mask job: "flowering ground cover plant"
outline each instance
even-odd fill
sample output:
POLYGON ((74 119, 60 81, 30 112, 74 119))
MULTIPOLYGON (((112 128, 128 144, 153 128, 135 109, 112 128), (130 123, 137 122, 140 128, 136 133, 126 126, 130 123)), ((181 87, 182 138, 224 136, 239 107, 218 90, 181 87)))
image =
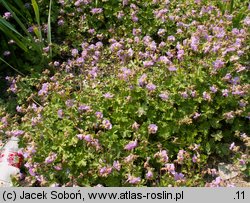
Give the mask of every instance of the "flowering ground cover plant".
MULTIPOLYGON (((79 186, 206 186, 214 187, 223 186, 232 186, 234 183, 219 176, 217 164, 222 161, 234 164, 245 176, 249 177, 249 88, 249 34, 250 18, 248 1, 204 1, 200 0, 188 1, 149 0, 97 1, 86 0, 68 1, 61 0, 57 3, 53 2, 52 11, 59 17, 52 16, 52 23, 59 28, 52 30, 54 57, 43 72, 26 76, 6 77, 10 85, 9 91, 17 101, 16 112, 12 115, 7 115, 1 109, 1 136, 19 136, 20 145, 25 161, 20 177, 16 178, 15 185, 21 184, 48 186, 54 185, 79 186)), ((42 11, 50 1, 38 2, 42 11)), ((50 47, 44 48, 46 55, 50 47)))

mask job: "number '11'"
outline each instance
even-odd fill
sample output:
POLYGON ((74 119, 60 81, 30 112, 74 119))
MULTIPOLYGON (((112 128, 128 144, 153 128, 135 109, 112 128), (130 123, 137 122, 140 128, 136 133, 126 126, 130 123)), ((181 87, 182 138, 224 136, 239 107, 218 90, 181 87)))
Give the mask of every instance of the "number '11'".
POLYGON ((237 198, 238 199, 242 199, 240 198, 244 199, 244 191, 240 192, 241 191, 236 192, 237 198))

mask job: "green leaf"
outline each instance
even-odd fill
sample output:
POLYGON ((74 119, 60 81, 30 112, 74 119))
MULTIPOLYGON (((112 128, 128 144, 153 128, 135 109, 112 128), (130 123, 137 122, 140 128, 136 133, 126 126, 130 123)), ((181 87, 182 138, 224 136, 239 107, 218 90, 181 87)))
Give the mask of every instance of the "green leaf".
POLYGON ((80 167, 86 166, 87 164, 86 159, 85 161, 84 159, 76 163, 77 166, 80 167))
POLYGON ((222 131, 218 131, 217 133, 211 135, 213 138, 214 136, 215 141, 221 141, 221 140, 223 137, 222 131))
POLYGON ((206 143, 206 144, 205 148, 208 155, 211 154, 211 147, 210 143, 206 143))
POLYGON ((34 27, 33 29, 35 34, 38 38, 40 38, 40 34, 39 29, 38 27, 34 27))

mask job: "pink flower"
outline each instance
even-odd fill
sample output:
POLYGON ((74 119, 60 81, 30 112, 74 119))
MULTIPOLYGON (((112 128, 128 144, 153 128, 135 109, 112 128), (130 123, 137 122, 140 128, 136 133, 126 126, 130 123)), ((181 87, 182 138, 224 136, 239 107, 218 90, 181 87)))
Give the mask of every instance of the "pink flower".
POLYGON ((78 50, 76 49, 72 49, 71 53, 73 57, 76 57, 78 54, 78 50))
POLYGON ((16 108, 16 111, 20 113, 23 112, 23 108, 22 107, 18 105, 16 108))
POLYGON ((197 161, 197 156, 194 154, 192 158, 192 160, 195 164, 197 161))
POLYGON ((199 118, 201 115, 200 113, 195 112, 194 116, 192 117, 195 119, 199 118))
POLYGON ((43 85, 42 83, 42 88, 38 93, 39 96, 46 95, 48 93, 49 87, 49 83, 44 83, 43 85))
POLYGON ((222 95, 225 97, 229 97, 228 96, 229 91, 227 89, 223 89, 222 91, 222 95))
POLYGON ((165 56, 160 56, 158 60, 158 61, 163 63, 166 64, 170 64, 170 60, 165 56))
POLYGON ((184 175, 181 173, 175 173, 174 176, 175 181, 182 180, 184 179, 184 175))
POLYGON ((97 112, 96 111, 95 116, 99 119, 103 118, 103 116, 102 112, 97 112))
MULTIPOLYGON (((244 20, 243 22, 245 24, 243 25, 250 26, 250 17, 248 15, 244 20)), ((249 5, 250 5, 250 4, 249 3, 249 5)))
POLYGON ((158 130, 158 126, 154 124, 150 124, 148 127, 148 130, 149 134, 155 134, 157 131, 158 130))
POLYGON ((87 134, 89 135, 84 135, 83 138, 86 142, 92 142, 93 141, 91 135, 87 134))
POLYGON ((103 96, 105 97, 103 98, 109 99, 113 98, 114 95, 109 92, 105 93, 103 96))
POLYGON ((55 168, 54 169, 58 171, 62 170, 62 167, 58 165, 53 167, 55 168))
POLYGON ((216 93, 218 89, 218 88, 214 85, 210 87, 210 91, 213 93, 216 93))
POLYGON ((16 136, 15 137, 23 135, 25 132, 21 130, 15 130, 11 131, 12 136, 16 136))
POLYGON ((89 111, 91 108, 90 106, 86 105, 80 105, 78 109, 78 111, 83 112, 89 111))
POLYGON ((127 181, 132 184, 137 184, 141 182, 141 178, 140 177, 136 177, 129 175, 127 181))
POLYGON ((156 89, 156 85, 155 85, 151 83, 150 83, 146 85, 146 88, 150 91, 154 91, 156 89))
POLYGON ((63 110, 61 109, 60 108, 57 112, 58 117, 61 118, 63 117, 63 110))
POLYGON ((139 84, 140 87, 141 85, 141 87, 145 85, 146 84, 147 76, 148 75, 144 74, 139 78, 139 82, 138 80, 139 84))
POLYGON ((184 50, 178 50, 177 55, 177 57, 179 60, 182 59, 182 58, 184 54, 184 50))
POLYGON ((188 95, 187 91, 183 92, 182 91, 181 96, 186 99, 187 99, 189 95, 188 95))
POLYGON ((136 29, 134 28, 132 32, 134 36, 137 36, 141 34, 141 29, 136 29))
POLYGON ((177 70, 178 69, 174 66, 171 66, 167 69, 171 72, 173 72, 177 70))
POLYGON ((245 165, 246 163, 247 162, 243 159, 238 159, 240 165, 245 165))
POLYGON ((224 66, 224 62, 222 60, 218 59, 217 60, 213 62, 214 69, 217 69, 215 70, 222 68, 224 66))
POLYGON ((140 125, 136 122, 134 122, 132 126, 133 131, 134 130, 138 130, 140 125))
POLYGON ((130 154, 130 155, 124 158, 124 162, 127 163, 133 162, 137 157, 136 155, 130 154))
POLYGON ((160 158, 160 161, 164 163, 168 162, 169 158, 166 150, 162 150, 158 152, 153 156, 156 157, 160 158))
POLYGON ((120 171, 121 167, 121 163, 120 165, 119 161, 114 161, 113 163, 113 167, 118 171, 120 171))
POLYGON ((198 51, 199 39, 197 36, 192 36, 191 38, 191 42, 190 46, 193 51, 198 51))
POLYGON ((214 176, 218 175, 217 174, 217 170, 215 169, 211 169, 210 172, 211 170, 211 175, 214 176))
POLYGON ((11 53, 11 52, 7 50, 8 51, 4 51, 3 55, 5 56, 9 56, 11 53))
POLYGON ((165 167, 168 172, 172 174, 175 174, 175 168, 174 164, 167 163, 166 165, 165 163, 165 167))
POLYGON ((92 14, 99 14, 103 12, 103 9, 101 8, 92 8, 91 11, 92 14))
POLYGON ((234 146, 235 148, 235 143, 234 142, 230 145, 229 149, 232 150, 233 150, 234 146))
POLYGON ((146 179, 150 180, 151 179, 153 178, 153 174, 151 170, 149 170, 146 174, 146 179))
POLYGON ((163 93, 158 96, 164 101, 168 100, 169 96, 168 94, 164 93, 163 93))
POLYGON ((45 159, 45 163, 49 164, 50 163, 54 162, 57 157, 57 154, 53 152, 54 153, 52 153, 45 159))
POLYGON ((203 99, 207 101, 211 101, 211 95, 209 93, 205 92, 203 92, 203 99))
POLYGON ((217 177, 212 183, 216 186, 218 187, 219 186, 221 182, 221 178, 219 177, 217 177))
POLYGON ((103 177, 107 177, 112 171, 112 167, 107 167, 106 166, 102 167, 99 171, 99 174, 103 177))
POLYGON ((168 36, 167 40, 170 41, 175 41, 175 37, 173 36, 168 36))
POLYGON ((29 174, 34 177, 35 175, 36 177, 36 174, 34 170, 34 168, 29 168, 29 174))
POLYGON ((79 140, 83 140, 84 135, 83 134, 80 134, 76 135, 79 140))
POLYGON ((165 29, 159 29, 157 33, 160 37, 163 37, 165 35, 166 31, 165 29))
POLYGON ((184 156, 186 152, 185 150, 179 150, 177 157, 178 163, 181 163, 179 164, 183 163, 184 157, 184 156))
POLYGON ((129 144, 128 144, 123 148, 126 150, 131 150, 137 147, 138 143, 138 141, 137 140, 129 142, 129 144))
POLYGON ((154 62, 152 61, 144 61, 143 63, 144 67, 149 67, 154 65, 154 62))
POLYGON ((11 18, 12 16, 13 15, 9 12, 5 12, 3 16, 3 18, 7 20, 11 18))
POLYGON ((67 107, 72 107, 74 104, 74 100, 72 99, 68 99, 65 103, 67 107))
POLYGON ((112 129, 112 125, 110 121, 106 119, 105 120, 104 119, 102 123, 104 127, 104 128, 110 130, 112 129))

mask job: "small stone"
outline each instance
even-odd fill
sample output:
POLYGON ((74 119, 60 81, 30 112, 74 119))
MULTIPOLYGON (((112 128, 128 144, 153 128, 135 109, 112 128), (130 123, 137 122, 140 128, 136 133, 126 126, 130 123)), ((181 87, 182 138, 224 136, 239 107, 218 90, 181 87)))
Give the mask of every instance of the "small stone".
POLYGON ((218 167, 219 175, 222 178, 220 179, 226 180, 236 177, 238 174, 236 167, 235 167, 231 164, 219 163, 218 167))

